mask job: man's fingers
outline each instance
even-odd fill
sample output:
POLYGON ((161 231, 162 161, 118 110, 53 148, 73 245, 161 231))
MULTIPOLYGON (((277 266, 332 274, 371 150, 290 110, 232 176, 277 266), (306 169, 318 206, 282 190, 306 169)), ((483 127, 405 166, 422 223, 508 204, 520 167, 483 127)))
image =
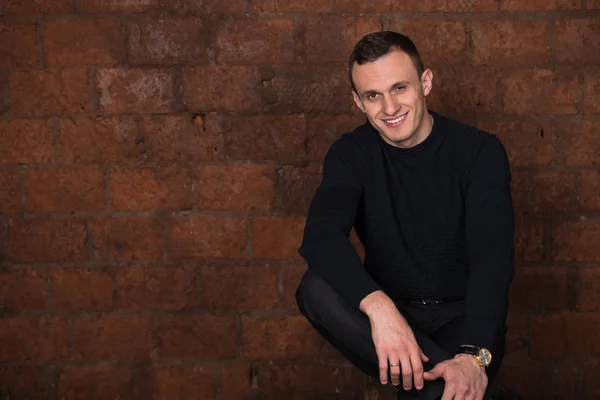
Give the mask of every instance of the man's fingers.
POLYGON ((394 386, 398 386, 400 383, 400 378, 401 368, 400 364, 399 357, 395 356, 397 357, 392 357, 390 360, 390 371, 391 381, 394 386), (396 361, 391 361, 394 360, 396 361))
POLYGON ((441 377, 442 377, 444 368, 443 369, 443 365, 439 364, 429 371, 424 373, 423 375, 425 380, 432 381, 441 377))
POLYGON ((387 356, 378 356, 379 365, 380 381, 383 385, 387 384, 388 374, 388 367, 387 356))
POLYGON ((455 389, 451 386, 447 384, 445 387, 441 400, 451 400, 458 399, 463 400, 462 398, 456 397, 455 396, 455 389))
POLYGON ((413 354, 411 358, 412 369, 414 381, 415 388, 419 390, 422 389, 424 384, 423 379, 423 365, 420 357, 415 354, 413 354))
POLYGON ((409 390, 412 388, 413 374, 413 373, 410 360, 405 354, 401 359, 401 367, 403 387, 405 390, 409 390))
POLYGON ((420 347, 419 348, 420 360, 421 358, 422 362, 425 362, 429 361, 429 358, 425 355, 420 347))

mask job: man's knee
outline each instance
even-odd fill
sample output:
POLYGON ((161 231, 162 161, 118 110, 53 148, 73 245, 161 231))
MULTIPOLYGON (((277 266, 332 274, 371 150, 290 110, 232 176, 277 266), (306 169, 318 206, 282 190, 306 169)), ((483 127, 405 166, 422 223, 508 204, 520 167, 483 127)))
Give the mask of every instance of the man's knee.
POLYGON ((317 298, 318 290, 318 282, 319 278, 309 271, 306 271, 301 280, 301 281, 296 290, 296 301, 300 311, 305 315, 307 314, 308 310, 312 309, 315 302, 317 298))

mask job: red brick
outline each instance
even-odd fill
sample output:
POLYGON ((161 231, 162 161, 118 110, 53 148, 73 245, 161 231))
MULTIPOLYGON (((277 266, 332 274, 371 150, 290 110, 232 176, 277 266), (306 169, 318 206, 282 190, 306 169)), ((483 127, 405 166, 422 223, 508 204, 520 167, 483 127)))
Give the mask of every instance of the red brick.
POLYGON ((10 103, 10 91, 9 78, 10 74, 9 70, 5 69, 0 71, 0 116, 1 116, 7 113, 11 106, 10 103))
POLYGON ((307 62, 314 62, 341 61, 347 61, 349 55, 356 43, 365 35, 382 29, 382 24, 380 19, 367 17, 351 17, 335 15, 329 15, 325 16, 316 16, 308 18, 306 30, 306 40, 307 62), (337 33, 331 36, 331 32, 337 33))
POLYGON ((168 210, 190 210, 194 202, 192 189, 194 178, 193 172, 189 169, 184 167, 164 167, 150 168, 116 167, 111 169, 110 176, 110 196, 112 208, 119 211, 168 210))
POLYGON ((293 66, 272 68, 270 76, 265 71, 265 78, 269 78, 267 83, 269 104, 266 109, 273 113, 308 112, 322 112, 340 114, 351 114, 357 110, 350 94, 351 89, 348 77, 346 64, 330 64, 314 64, 309 66, 297 64, 293 66))
POLYGON ((276 307, 278 295, 278 271, 276 267, 268 266, 250 266, 240 267, 235 266, 231 267, 202 267, 199 271, 199 286, 198 290, 200 307, 212 309, 227 309, 238 310, 261 309, 272 309, 276 307))
POLYGON ((60 127, 60 136, 61 158, 62 163, 71 164, 104 164, 143 160, 143 144, 138 143, 140 131, 137 121, 132 117, 111 117, 103 118, 99 117, 91 119, 62 119, 60 127))
POLYGON ((122 0, 118 1, 110 0, 79 0, 80 8, 83 13, 96 13, 100 14, 107 13, 141 13, 158 9, 160 6, 160 0, 122 0))
POLYGON ((209 114, 206 118, 206 133, 220 138, 220 142, 214 149, 219 158, 230 160, 253 160, 257 161, 268 160, 304 159, 306 157, 305 134, 306 121, 304 115, 265 115, 244 117, 232 115, 209 114))
POLYGON ((598 134, 600 127, 600 121, 568 121, 560 122, 555 126, 556 144, 561 151, 561 156, 557 156, 557 163, 576 166, 587 165, 596 165, 600 164, 600 140, 598 140, 598 134))
POLYGON ((549 62, 549 49, 547 37, 548 27, 548 21, 481 21, 472 23, 472 46, 473 50, 472 61, 474 65, 515 66, 543 64, 549 62))
POLYGON ((573 201, 575 186, 575 174, 568 172, 519 172, 513 173, 512 191, 514 208, 518 212, 547 213, 552 213, 568 211, 573 209, 573 201))
POLYGON ((580 399, 577 395, 580 380, 577 363, 569 360, 563 360, 556 362, 549 362, 545 360, 534 360, 522 354, 507 355, 503 362, 499 380, 509 389, 519 394, 519 398, 528 399, 580 399))
POLYGON ((528 1, 516 0, 501 0, 501 10, 514 11, 544 11, 559 10, 563 11, 572 10, 577 10, 581 9, 581 0, 532 0, 528 1))
POLYGON ((174 267, 128 266, 119 268, 116 275, 116 281, 119 303, 122 308, 133 309, 182 309, 195 306, 196 279, 194 270, 189 267, 174 267))
POLYGON ((510 290, 510 302, 511 310, 519 310, 523 311, 534 310, 561 310, 567 308, 567 287, 568 269, 561 267, 526 267, 524 268, 518 268, 510 290))
POLYGON ((478 128, 494 134, 498 136, 505 146, 509 157, 510 163, 513 166, 549 165, 553 159, 553 130, 549 122, 527 120, 529 121, 479 121, 478 128))
POLYGON ((63 359, 68 356, 68 336, 66 323, 64 320, 54 317, 4 317, 0 322, 0 342, 3 344, 0 347, 0 361, 5 362, 26 361, 39 362, 63 359))
POLYGON ((568 354, 571 356, 596 356, 600 355, 600 335, 597 334, 600 329, 600 313, 572 313, 567 316, 567 334, 568 354))
POLYGON ((285 393, 291 390, 295 393, 301 392, 317 393, 321 395, 319 398, 323 398, 324 395, 334 396, 339 385, 340 368, 336 365, 326 365, 318 363, 298 364, 272 364, 257 367, 259 392, 266 395, 271 394, 276 398, 278 393, 283 398, 285 393))
POLYGON ((579 180, 579 190, 577 194, 577 199, 580 210, 600 211, 600 196, 598 195, 600 192, 600 171, 596 170, 591 171, 582 171, 579 180))
POLYGON ((50 164, 54 162, 54 156, 55 150, 52 125, 50 121, 36 120, 4 120, 0 122, 0 164, 50 164))
MULTIPOLYGON (((597 376, 600 376, 600 361, 596 359, 590 359, 582 369, 583 371, 583 395, 582 399, 591 400, 600 398, 600 381, 597 376)), ((589 6, 589 0, 588 3, 589 6)))
POLYGON ((194 111, 200 111, 204 112, 216 110, 233 111, 257 111, 263 108, 264 104, 263 95, 264 90, 261 76, 257 67, 236 66, 238 67, 200 67, 183 69, 183 100, 194 111))
POLYGON ((247 236, 247 220, 243 218, 203 216, 191 216, 189 217, 177 217, 170 220, 168 227, 167 251, 171 259, 232 259, 237 260, 246 258, 247 236))
POLYGON ((420 0, 418 7, 418 11, 425 12, 478 12, 497 11, 498 7, 498 0, 479 0, 475 1, 469 0, 420 0))
POLYGON ((510 312, 507 319, 506 354, 525 353, 528 351, 529 343, 529 334, 530 316, 526 314, 510 312))
POLYGON ((317 333, 303 316, 291 316, 265 319, 259 318, 248 318, 243 321, 243 358, 249 360, 265 360, 309 358, 318 357, 322 343, 317 333))
POLYGON ((213 210, 268 210, 272 209, 275 197, 275 170, 273 166, 263 165, 207 165, 198 167, 198 205, 200 209, 213 210))
POLYGON ((344 13, 366 13, 393 12, 391 13, 400 12, 413 12, 416 10, 417 0, 410 0, 399 2, 392 0, 374 0, 369 2, 365 2, 361 0, 336 0, 334 3, 334 11, 344 13))
POLYGON ((586 9, 590 10, 599 9, 600 9, 600 0, 587 0, 586 3, 586 9))
POLYGON ((140 398, 152 400, 169 399, 193 400, 200 398, 212 399, 217 396, 216 374, 214 367, 184 365, 164 366, 157 365, 145 369, 142 374, 139 392, 140 398))
MULTIPOLYGON (((253 393, 257 392, 257 389, 251 387, 252 375, 253 371, 256 371, 257 367, 253 367, 253 369, 247 364, 228 364, 221 367, 221 391, 220 389, 221 400, 250 400, 255 398, 253 393)), ((253 377, 256 381, 257 376, 253 377)))
POLYGON ((365 122, 364 116, 338 115, 333 115, 319 114, 309 116, 307 121, 308 149, 308 153, 309 159, 314 160, 323 161, 325 155, 333 143, 345 133, 351 132, 357 127, 365 122))
POLYGON ((90 211, 103 211, 106 207, 106 187, 104 171, 98 168, 77 168, 62 167, 58 168, 28 169, 25 173, 25 209, 32 212, 67 212, 90 211))
POLYGON ((91 219, 89 223, 89 235, 95 258, 102 260, 115 260, 119 261, 140 260, 161 260, 163 256, 163 227, 160 221, 153 217, 139 216, 140 217, 117 217, 98 219, 91 219))
POLYGON ((61 369, 58 376, 58 382, 57 391, 59 399, 70 400, 98 400, 107 398, 122 399, 134 398, 134 386, 132 373, 129 367, 121 366, 84 366, 66 366, 61 369))
POLYGON ((319 12, 332 12, 332 5, 330 1, 316 0, 251 0, 252 8, 253 11, 262 12, 312 12, 310 13, 319 12))
POLYGON ((311 201, 314 196, 315 192, 321 181, 322 173, 321 164, 311 164, 305 167, 285 166, 278 171, 277 190, 278 208, 286 214, 297 215, 306 215, 311 201))
POLYGON ((75 11, 73 0, 5 0, 0 5, 0 15, 12 15, 35 14, 46 14, 71 13, 75 11))
POLYGON ((34 23, 26 22, 21 23, 6 23, 0 24, 0 67, 13 67, 34 66, 38 64, 36 42, 36 27, 34 23))
POLYGON ((235 13, 240 13, 248 11, 248 0, 233 0, 211 1, 185 0, 162 0, 161 3, 163 8, 167 9, 169 11, 184 15, 199 15, 204 16, 210 13, 220 13, 224 14, 235 13))
POLYGON ((215 37, 215 46, 218 52, 217 61, 221 64, 290 63, 294 61, 295 42, 294 38, 295 24, 293 20, 283 19, 246 19, 238 19, 216 20, 218 28, 215 37))
POLYGON ((26 366, 17 366, 13 367, 0 367, 0 392, 8 399, 22 399, 41 400, 51 398, 51 385, 47 376, 41 368, 26 366))
POLYGON ((600 269, 594 268, 582 268, 577 271, 576 294, 576 304, 577 310, 586 311, 600 311, 600 269))
POLYGON ((600 34, 600 18, 586 18, 582 19, 566 19, 557 21, 555 38, 556 44, 555 52, 557 61, 561 63, 572 63, 579 65, 582 63, 600 63, 600 43, 597 39, 600 34))
POLYGON ((24 268, 8 269, 4 269, 0 270, 0 311, 42 310, 47 308, 48 304, 46 296, 46 281, 45 274, 39 270, 25 267, 24 268))
POLYGON ((542 261, 544 250, 543 239, 544 241, 544 225, 542 219, 521 215, 517 215, 515 219, 515 257, 517 261, 526 261, 531 262, 542 261))
POLYGON ((11 214, 20 212, 22 208, 21 203, 21 184, 20 171, 16 170, 0 170, 0 214, 11 214))
POLYGON ((285 309, 296 310, 298 309, 295 296, 296 290, 300 282, 306 271, 306 267, 302 266, 287 266, 282 268, 282 272, 281 285, 282 291, 280 307, 285 309))
POLYGON ((59 66, 109 64, 121 63, 125 55, 125 48, 124 44, 125 38, 124 31, 119 20, 105 19, 100 20, 78 19, 64 19, 60 20, 43 21, 42 26, 42 41, 44 48, 44 59, 47 66, 59 66))
POLYGON ((428 68, 432 65, 463 64, 465 59, 467 43, 466 26, 464 22, 458 21, 428 20, 393 20, 391 26, 391 30, 401 32, 410 37, 415 44, 418 50, 425 67, 428 68))
POLYGON ((498 113, 501 107, 498 101, 496 86, 498 79, 498 73, 494 71, 468 68, 461 66, 449 66, 433 70, 434 82, 433 89, 427 99, 428 107, 451 117, 458 117, 466 112, 479 113, 498 113))
POLYGON ((207 59, 206 47, 198 44, 205 42, 204 26, 200 19, 184 18, 186 19, 165 19, 146 21, 138 21, 129 23, 129 55, 128 59, 131 65, 156 64, 168 65, 177 64, 205 63, 207 59))
POLYGON ((533 114, 538 115, 557 115, 576 114, 581 92, 581 86, 575 73, 566 71, 555 71, 540 69, 534 70, 518 70, 507 73, 501 81, 501 85, 503 96, 503 109, 506 114, 527 115, 533 114))
POLYGON ((8 226, 8 259, 14 262, 24 263, 33 262, 83 261, 87 258, 87 252, 85 247, 86 235, 84 222, 80 220, 62 218, 60 219, 10 219, 8 226))
POLYGON ((99 97, 99 110, 104 113, 163 113, 176 111, 176 87, 172 71, 155 69, 104 69, 96 72, 96 86, 99 97))
POLYGON ((157 330, 157 344, 160 357, 189 358, 201 359, 205 358, 222 359, 234 358, 236 353, 236 324, 235 317, 229 316, 195 315, 188 315, 184 316, 165 316, 160 320, 157 330))
POLYGON ((115 315, 106 314, 97 316, 83 316, 73 319, 73 347, 76 360, 122 360, 149 359, 152 349, 152 325, 150 316, 132 315, 115 315))
POLYGON ((63 69, 61 70, 42 70, 16 71, 11 74, 10 81, 10 93, 12 101, 12 116, 43 116, 87 113, 91 111, 90 94, 87 71, 83 69, 63 69))
POLYGON ((252 225, 252 233, 253 255, 254 259, 278 259, 282 260, 289 259, 300 259, 297 251, 301 243, 305 220, 304 218, 255 218, 252 225))
POLYGON ((583 109, 585 114, 596 114, 600 113, 600 68, 595 69, 588 69, 584 71, 584 92, 583 109))
POLYGON ((538 358, 558 357, 567 355, 568 349, 567 319, 566 314, 546 314, 532 317, 531 333, 530 352, 533 357, 538 358))
POLYGON ((220 137, 204 131, 202 127, 196 126, 188 116, 152 116, 144 120, 144 134, 140 136, 140 147, 145 159, 152 161, 176 161, 180 162, 210 160, 217 158, 220 147, 220 137))
POLYGON ((58 310, 77 311, 106 311, 114 308, 114 281, 113 272, 95 269, 73 268, 57 268, 51 269, 48 273, 52 286, 52 299, 54 308, 58 310))
POLYGON ((598 244, 600 241, 600 221, 596 220, 588 220, 584 217, 579 221, 568 221, 557 226, 554 235, 554 242, 553 259, 559 261, 576 261, 580 262, 593 261, 600 261, 600 248, 598 244))

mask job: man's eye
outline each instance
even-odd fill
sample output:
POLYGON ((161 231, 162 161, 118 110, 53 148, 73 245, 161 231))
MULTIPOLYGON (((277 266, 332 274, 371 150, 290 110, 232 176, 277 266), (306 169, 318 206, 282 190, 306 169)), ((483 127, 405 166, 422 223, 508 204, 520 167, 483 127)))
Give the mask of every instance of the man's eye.
POLYGON ((373 100, 379 95, 375 94, 369 94, 367 97, 368 100, 373 100))
POLYGON ((407 86, 398 86, 394 89, 396 89, 396 91, 404 90, 406 87, 407 86))

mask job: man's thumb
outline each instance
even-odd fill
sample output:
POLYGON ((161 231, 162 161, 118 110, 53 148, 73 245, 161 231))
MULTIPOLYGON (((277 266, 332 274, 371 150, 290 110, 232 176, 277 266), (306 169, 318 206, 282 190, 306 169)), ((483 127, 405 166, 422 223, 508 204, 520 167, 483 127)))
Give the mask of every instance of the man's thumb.
POLYGON ((427 381, 432 381, 441 377, 443 373, 443 366, 439 366, 441 365, 439 364, 434 367, 434 368, 427 372, 424 372, 424 376, 423 374, 424 379, 429 380, 427 381))

